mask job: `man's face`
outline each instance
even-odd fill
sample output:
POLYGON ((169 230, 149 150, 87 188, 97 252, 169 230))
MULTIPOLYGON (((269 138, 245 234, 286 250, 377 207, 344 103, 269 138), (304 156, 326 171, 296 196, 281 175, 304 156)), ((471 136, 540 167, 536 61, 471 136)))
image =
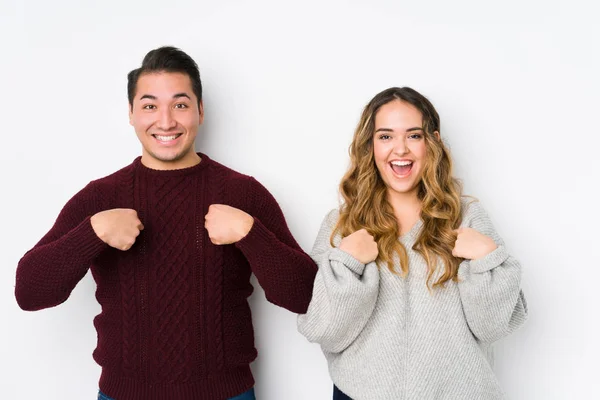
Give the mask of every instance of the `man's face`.
POLYGON ((138 79, 136 91, 130 111, 130 123, 134 128, 143 148, 142 163, 149 168, 162 170, 185 168, 194 165, 199 161, 194 148, 194 144, 199 125, 203 122, 203 110, 202 103, 198 104, 198 100, 193 91, 191 80, 187 74, 166 72, 144 73, 138 79))

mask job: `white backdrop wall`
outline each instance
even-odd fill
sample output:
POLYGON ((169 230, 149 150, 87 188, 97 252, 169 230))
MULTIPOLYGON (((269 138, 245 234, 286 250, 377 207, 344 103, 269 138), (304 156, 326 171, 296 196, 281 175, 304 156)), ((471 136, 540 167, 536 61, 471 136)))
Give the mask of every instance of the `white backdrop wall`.
MULTIPOLYGON (((400 1, 176 1, 0 0, 1 219, 0 246, 0 392, 3 399, 93 399, 100 371, 90 356, 97 342, 91 319, 99 312, 93 280, 88 274, 64 305, 35 313, 20 311, 13 297, 17 261, 49 229, 64 203, 89 181, 108 174, 131 162, 141 151, 127 118, 126 73, 139 65, 146 51, 162 45, 178 45, 199 63, 205 89, 205 122, 196 147, 219 161, 259 179, 277 198, 300 245, 309 251, 325 212, 337 205, 337 185, 347 165, 347 148, 363 106, 379 91, 390 86, 411 86, 429 97, 442 115, 442 134, 449 143, 466 190, 482 201, 513 254, 524 264, 524 286, 532 315, 526 327, 498 344, 495 369, 510 399, 600 399, 598 364, 600 357, 599 299, 600 266, 598 246, 600 168, 598 114, 600 103, 600 51, 599 6, 593 1, 400 1)), ((296 316, 267 303, 260 289, 251 297, 260 358, 253 364, 259 400, 316 400, 330 398, 331 384, 319 346, 308 343, 296 330, 296 316)))

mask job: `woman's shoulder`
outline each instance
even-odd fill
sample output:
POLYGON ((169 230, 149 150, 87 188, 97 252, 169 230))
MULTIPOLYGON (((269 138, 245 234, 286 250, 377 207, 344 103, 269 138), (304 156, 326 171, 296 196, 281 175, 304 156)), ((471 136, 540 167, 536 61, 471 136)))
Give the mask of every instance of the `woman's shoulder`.
POLYGON ((339 219, 340 215, 340 209, 338 208, 334 208, 327 212, 323 220, 323 224, 327 223, 327 225, 331 227, 335 226, 335 225, 339 219))
POLYGON ((487 212, 478 199, 472 196, 468 196, 464 195, 461 199, 462 215, 462 222, 461 226, 466 227, 476 227, 482 225, 487 225, 491 224, 489 216, 487 212))
MULTIPOLYGON (((330 236, 337 224, 339 219, 340 213, 339 209, 335 208, 330 210, 324 217, 321 224, 317 237, 317 241, 325 241, 323 240, 329 241, 330 236)), ((338 234, 334 240, 335 241, 339 241, 338 234)))

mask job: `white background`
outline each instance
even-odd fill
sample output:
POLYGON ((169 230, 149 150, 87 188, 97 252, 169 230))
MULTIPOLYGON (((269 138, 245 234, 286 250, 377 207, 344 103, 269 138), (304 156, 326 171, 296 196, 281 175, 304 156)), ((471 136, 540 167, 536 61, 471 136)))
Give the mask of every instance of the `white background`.
MULTIPOLYGON (((391 86, 411 86, 430 98, 442 117, 442 134, 450 145, 467 192, 481 199, 511 251, 524 265, 524 287, 531 311, 526 327, 498 344, 496 372, 510 399, 600 399, 599 256, 599 199, 600 171, 598 113, 600 102, 599 3, 581 0, 565 1, 311 1, 165 1, 1 0, 0 5, 0 174, 1 201, 0 244, 0 397, 14 399, 94 399, 100 370, 90 356, 97 342, 91 319, 100 311, 94 297, 95 284, 88 274, 63 306, 34 313, 20 311, 13 297, 17 261, 50 228, 63 204, 90 180, 104 176, 130 163, 141 151, 127 118, 126 73, 139 65, 146 52, 161 45, 178 45, 199 63, 205 89, 206 118, 197 147, 215 159, 258 179, 277 197, 302 248, 309 251, 324 214, 337 205, 337 185, 347 166, 347 147, 363 106, 379 91, 391 86)), ((261 289, 251 298, 260 357, 253 365, 259 400, 317 400, 331 397, 331 384, 321 350, 297 333, 295 315, 267 303, 261 289)))

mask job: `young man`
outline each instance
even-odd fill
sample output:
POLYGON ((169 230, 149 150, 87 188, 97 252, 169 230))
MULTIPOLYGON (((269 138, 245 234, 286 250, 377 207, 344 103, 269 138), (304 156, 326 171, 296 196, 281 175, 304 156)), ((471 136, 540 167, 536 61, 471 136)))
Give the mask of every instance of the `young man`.
POLYGON ((296 313, 304 313, 310 301, 316 265, 301 249, 290 233, 278 204, 266 189, 253 178, 236 172, 193 150, 198 127, 203 121, 202 87, 197 65, 188 55, 176 48, 163 47, 148 52, 140 68, 128 74, 130 121, 142 145, 142 154, 130 165, 108 176, 90 183, 66 204, 51 230, 20 260, 16 277, 16 299, 23 310, 37 310, 62 304, 90 267, 97 286, 96 296, 103 309, 94 321, 98 334, 98 344, 93 357, 102 368, 99 397, 123 400, 253 399, 253 377, 248 365, 256 358, 250 309, 247 300, 253 289, 249 281, 251 273, 255 274, 269 301, 296 313))

